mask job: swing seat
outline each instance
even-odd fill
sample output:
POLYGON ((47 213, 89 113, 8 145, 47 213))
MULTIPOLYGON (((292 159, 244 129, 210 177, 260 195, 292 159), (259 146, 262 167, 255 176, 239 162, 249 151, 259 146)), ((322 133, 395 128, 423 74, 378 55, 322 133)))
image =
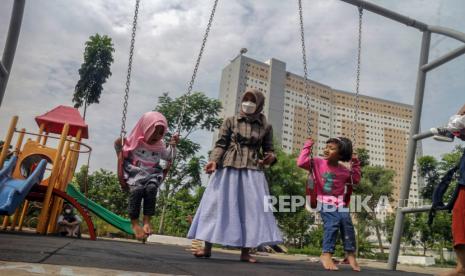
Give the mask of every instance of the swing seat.
MULTIPOLYGON (((117 175, 119 183, 123 192, 129 192, 129 187, 126 180, 124 176, 124 160, 122 148, 120 139, 115 140, 115 149, 117 156, 117 175)), ((163 176, 162 181, 164 181, 170 169, 172 162, 173 161, 168 161, 165 168, 163 170, 163 176)))
POLYGON ((314 175, 310 173, 308 177, 306 188, 306 195, 309 200, 310 207, 313 209, 317 208, 317 195, 315 187, 315 180, 313 176, 314 175))
POLYGON ((124 166, 124 160, 122 151, 118 151, 120 152, 117 152, 117 175, 119 183, 123 192, 127 192, 129 191, 129 187, 124 176, 124 169, 123 164, 124 166))
POLYGON ((118 138, 114 143, 114 148, 116 152, 117 158, 117 175, 119 183, 123 192, 128 192, 129 188, 127 183, 124 177, 124 161, 122 148, 123 148, 121 138, 118 138))
POLYGON ((353 185, 349 184, 347 185, 346 183, 346 187, 347 189, 343 199, 344 203, 345 208, 346 207, 349 207, 352 193, 353 193, 353 185))

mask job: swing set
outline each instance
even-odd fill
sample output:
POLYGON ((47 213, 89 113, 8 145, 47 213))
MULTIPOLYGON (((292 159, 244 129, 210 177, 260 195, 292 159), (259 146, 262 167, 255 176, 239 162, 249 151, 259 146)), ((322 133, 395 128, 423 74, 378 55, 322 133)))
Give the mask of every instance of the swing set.
MULTIPOLYGON (((432 33, 443 35, 465 43, 465 34, 455 30, 438 26, 431 26, 366 1, 360 0, 340 0, 358 8, 358 35, 357 62, 355 83, 354 112, 354 126, 352 134, 353 146, 356 147, 358 114, 360 109, 359 102, 362 44, 362 31, 363 11, 366 10, 417 29, 423 33, 422 43, 414 104, 414 112, 410 132, 407 153, 399 202, 406 202, 409 194, 417 141, 434 135, 431 131, 419 134, 419 130, 426 76, 428 72, 465 53, 465 46, 460 47, 428 63, 428 57, 432 33)), ((406 206, 398 206, 397 211, 392 243, 388 264, 389 269, 396 270, 404 215, 408 213, 429 211, 432 206, 426 206, 419 208, 410 208, 406 206)), ((310 92, 308 88, 308 73, 302 0, 298 0, 302 55, 303 72, 305 84, 305 103, 307 110, 307 132, 310 137, 312 133, 310 102, 310 92)), ((136 5, 130 51, 126 87, 123 108, 123 114, 121 132, 121 137, 124 138, 130 79, 138 10, 140 0, 136 0, 136 5)), ((192 88, 212 23, 218 2, 215 0, 210 14, 210 18, 203 39, 202 44, 186 95, 190 95, 192 88)), ((316 208, 316 186, 312 169, 306 187, 306 193, 310 199, 308 205, 312 208, 316 208)), ((348 206, 353 189, 353 181, 351 177, 351 183, 347 183, 344 197, 344 201, 348 206)), ((180 128, 180 123, 187 103, 185 101, 178 122, 178 133, 180 128)), ((313 151, 310 151, 311 167, 313 163, 313 151)), ((118 166, 120 172, 122 165, 119 161, 118 166)))
MULTIPOLYGON (((433 136, 432 132, 419 133, 420 122, 426 77, 428 72, 460 56, 465 53, 465 45, 457 48, 432 61, 428 61, 432 33, 437 34, 465 43, 465 34, 456 30, 438 26, 432 26, 363 0, 339 0, 346 3, 357 7, 359 16, 357 64, 355 86, 355 95, 354 124, 357 125, 359 106, 359 98, 362 40, 362 23, 363 11, 366 10, 416 29, 422 32, 422 38, 415 94, 413 118, 408 141, 407 158, 405 163, 399 203, 406 202, 408 198, 417 142, 422 139, 433 136)), ((6 87, 17 43, 25 0, 16 0, 14 5, 4 54, 0 66, 0 104, 6 87)), ((431 206, 426 206, 419 208, 412 208, 402 205, 397 208, 396 218, 388 264, 388 268, 392 270, 396 269, 400 245, 400 241, 405 214, 409 213, 430 211, 431 206)), ((120 136, 123 142, 126 134, 125 126, 128 104, 133 57, 139 7, 140 0, 135 0, 135 9, 132 30, 124 100, 120 136)), ((214 0, 208 24, 204 34, 201 46, 187 90, 182 108, 177 124, 177 132, 182 131, 181 121, 184 115, 188 97, 191 93, 213 20, 217 6, 219 0, 214 0)), ((310 96, 308 86, 308 70, 305 44, 302 1, 298 0, 301 38, 303 71, 305 82, 305 103, 307 110, 307 132, 311 136, 310 105, 310 96)), ((312 195, 317 194, 311 180, 307 185, 307 194, 312 195)), ((347 201, 352 191, 352 186, 349 182, 346 191, 347 201)), ((352 135, 353 144, 356 145, 356 127, 354 127, 352 135)), ((311 197, 310 205, 314 206, 316 197, 311 197)), ((118 165, 119 176, 121 171, 121 161, 118 165)), ((165 172, 165 176, 169 169, 169 165, 165 172)), ((119 183, 124 187, 124 183, 119 183)), ((313 157, 313 151, 310 156, 313 157)))
MULTIPOLYGON (((126 135, 126 120, 130 87, 132 68, 133 57, 135 45, 135 40, 137 28, 137 23, 139 11, 140 0, 136 0, 135 3, 134 14, 132 28, 130 47, 125 89, 122 115, 121 124, 120 137, 116 142, 115 147, 117 155, 117 174, 120 185, 123 191, 128 191, 128 186, 124 177, 123 166, 124 162, 122 150, 126 135)), ((193 87, 208 38, 209 33, 212 25, 218 2, 218 0, 215 0, 211 10, 209 19, 202 41, 190 81, 189 81, 186 93, 184 95, 184 101, 182 105, 180 114, 177 121, 177 129, 175 133, 180 134, 182 130, 182 122, 186 109, 188 97, 191 95, 193 87)), ((175 161, 175 156, 172 156, 171 160, 168 162, 163 170, 163 180, 165 179, 171 167, 175 161)))

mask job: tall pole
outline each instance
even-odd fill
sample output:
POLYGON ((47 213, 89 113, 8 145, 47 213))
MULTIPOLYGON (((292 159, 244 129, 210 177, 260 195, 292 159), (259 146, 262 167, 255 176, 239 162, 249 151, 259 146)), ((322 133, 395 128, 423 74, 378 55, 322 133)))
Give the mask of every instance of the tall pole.
POLYGON ((2 59, 0 63, 0 106, 1 106, 4 95, 10 74, 19 37, 23 15, 25 4, 25 0, 15 0, 14 2, 10 20, 9 28, 2 59))
POLYGON ((418 69, 416 89, 414 103, 414 108, 412 122, 411 126, 407 151, 407 158, 404 167, 404 171, 401 188, 395 223, 388 263, 388 268, 392 270, 396 269, 401 239, 403 230, 404 214, 401 210, 409 198, 409 194, 413 168, 415 159, 415 155, 417 144, 417 140, 413 137, 419 133, 422 108, 426 76, 426 72, 422 70, 422 66, 428 63, 429 50, 430 46, 431 34, 428 30, 423 33, 420 56, 420 60, 418 69))

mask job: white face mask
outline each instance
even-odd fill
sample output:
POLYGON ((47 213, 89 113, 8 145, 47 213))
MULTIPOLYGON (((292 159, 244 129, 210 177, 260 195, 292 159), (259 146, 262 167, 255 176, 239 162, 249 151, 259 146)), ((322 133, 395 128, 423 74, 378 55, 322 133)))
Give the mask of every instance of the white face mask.
POLYGON ((247 102, 242 102, 242 111, 247 114, 251 114, 255 113, 256 109, 256 104, 250 101, 245 101, 247 102))

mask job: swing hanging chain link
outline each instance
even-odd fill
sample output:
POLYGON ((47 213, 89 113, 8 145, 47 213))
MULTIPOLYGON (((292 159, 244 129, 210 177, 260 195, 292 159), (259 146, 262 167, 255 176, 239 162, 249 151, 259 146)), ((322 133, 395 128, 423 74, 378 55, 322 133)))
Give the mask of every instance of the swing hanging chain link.
POLYGON ((126 121, 128 102, 130 86, 132 67, 133 57, 135 44, 135 40, 137 27, 137 21, 138 17, 139 7, 140 0, 136 0, 135 9, 133 20, 132 31, 130 46, 129 58, 127 71, 127 75, 125 87, 125 93, 123 107, 123 113, 122 118, 121 131, 120 135, 122 142, 126 134, 126 121))
POLYGON ((184 99, 180 115, 178 118, 177 125, 177 133, 180 133, 181 129, 181 125, 182 119, 184 115, 187 103, 187 100, 190 95, 192 91, 193 87, 203 54, 207 41, 208 37, 212 24, 216 10, 218 2, 218 0, 215 0, 212 8, 207 26, 203 38, 200 50, 194 68, 193 73, 189 82, 186 94, 184 95, 184 99))
MULTIPOLYGON (((304 82, 305 100, 307 111, 307 135, 310 137, 312 133, 312 126, 310 118, 311 118, 310 101, 310 93, 308 89, 308 71, 306 51, 305 40, 304 24, 303 19, 303 15, 302 0, 298 0, 299 11, 300 27, 301 42, 302 54, 302 58, 304 73, 304 82)), ((313 146, 310 150, 310 156, 312 159, 313 155, 313 146)))
POLYGON ((363 8, 361 7, 358 8, 359 13, 358 36, 357 62, 356 76, 355 99, 354 125, 352 136, 353 144, 353 146, 355 149, 357 134, 358 114, 360 106, 359 95, 360 84, 361 62, 362 40, 362 28, 363 8))
MULTIPOLYGON (((355 149, 357 136, 356 136, 358 121, 358 114, 360 106, 359 105, 359 92, 360 84, 361 62, 362 40, 362 25, 363 13, 363 9, 361 6, 357 8, 359 12, 358 37, 357 62, 356 77, 355 98, 354 126, 352 136, 353 145, 353 149, 355 149)), ((353 172, 352 168, 354 163, 351 161, 350 166, 350 185, 353 185, 353 172)))

